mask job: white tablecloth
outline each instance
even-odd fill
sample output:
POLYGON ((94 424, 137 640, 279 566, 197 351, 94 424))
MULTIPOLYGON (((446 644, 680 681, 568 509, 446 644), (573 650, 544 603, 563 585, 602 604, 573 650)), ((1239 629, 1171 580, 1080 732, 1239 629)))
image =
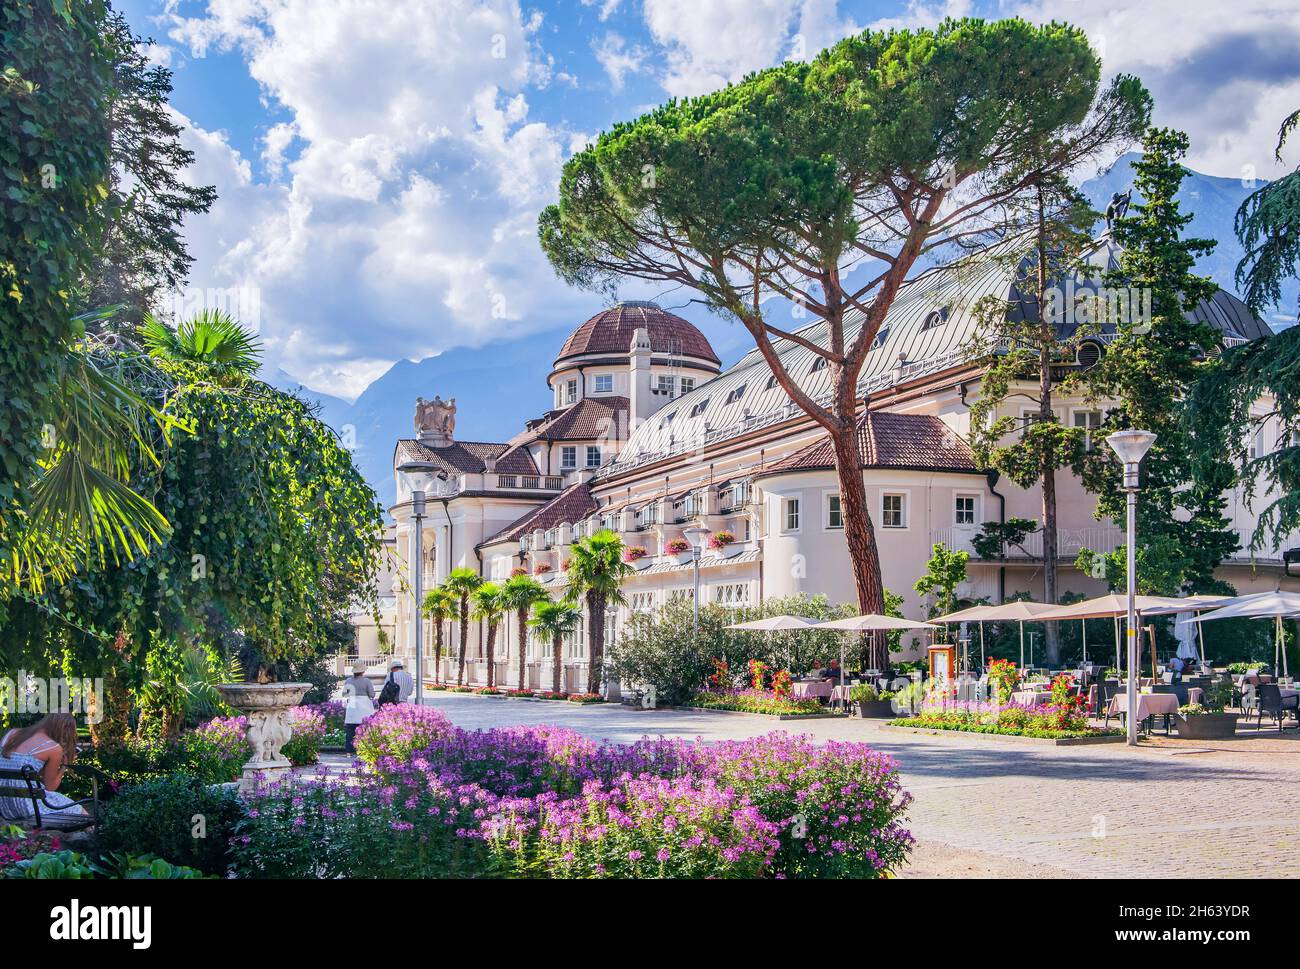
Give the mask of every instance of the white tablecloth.
MULTIPOLYGON (((1138 694, 1138 712, 1137 719, 1140 721, 1154 715, 1177 714, 1179 705, 1178 696, 1171 694, 1138 694)), ((1116 715, 1127 711, 1127 694, 1121 693, 1111 697, 1108 711, 1110 715, 1116 715)))
POLYGON ((832 683, 823 681, 815 682, 794 682, 791 686, 792 696, 797 699, 804 699, 830 697, 833 687, 832 683))

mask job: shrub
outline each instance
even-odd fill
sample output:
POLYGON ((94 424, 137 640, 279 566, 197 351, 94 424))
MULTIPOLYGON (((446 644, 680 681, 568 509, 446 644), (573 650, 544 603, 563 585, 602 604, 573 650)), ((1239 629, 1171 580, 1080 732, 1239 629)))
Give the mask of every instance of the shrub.
POLYGON ((856 703, 869 702, 873 702, 880 699, 879 691, 873 684, 865 683, 860 683, 851 687, 849 693, 850 701, 856 703))
POLYGON ((155 855, 181 865, 194 867, 211 874, 223 874, 228 864, 228 841, 243 812, 237 795, 226 788, 208 786, 195 777, 177 776, 135 785, 123 791, 106 805, 106 816, 97 827, 97 844, 103 850, 155 855), (202 828, 196 828, 195 816, 202 816, 202 828))
POLYGON ((718 691, 714 690, 700 691, 690 700, 690 705, 710 709, 728 710, 767 715, 802 715, 822 713, 824 709, 817 699, 794 699, 781 696, 771 691, 748 689, 729 689, 718 691))
POLYGON ((536 727, 485 731, 446 730, 406 759, 388 756, 347 784, 320 779, 254 792, 233 841, 234 871, 241 876, 310 878, 530 876, 569 877, 868 877, 891 871, 903 862, 912 839, 899 824, 909 798, 899 788, 895 763, 860 744, 815 745, 808 739, 776 734, 750 741, 712 745, 658 739, 627 745, 597 745, 570 730, 536 727))
POLYGON ((393 758, 401 762, 407 762, 414 752, 428 747, 450 729, 450 723, 442 713, 434 709, 407 704, 391 704, 382 708, 366 720, 357 731, 355 742, 358 758, 372 767, 382 758, 393 758))
POLYGON ((326 719, 315 707, 300 706, 290 709, 289 716, 292 727, 291 739, 282 746, 282 753, 295 767, 316 764, 319 760, 319 752, 326 734, 326 719))

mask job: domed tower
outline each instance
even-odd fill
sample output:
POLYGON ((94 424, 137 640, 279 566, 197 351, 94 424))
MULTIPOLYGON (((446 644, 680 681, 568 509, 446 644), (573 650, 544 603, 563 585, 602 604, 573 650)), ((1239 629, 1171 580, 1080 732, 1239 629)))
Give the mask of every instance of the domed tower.
POLYGON ((628 410, 633 421, 643 420, 665 403, 720 373, 720 360, 703 334, 690 322, 648 301, 627 301, 601 311, 580 325, 566 341, 555 361, 548 379, 557 409, 569 407, 589 398, 620 397, 628 399, 628 410))

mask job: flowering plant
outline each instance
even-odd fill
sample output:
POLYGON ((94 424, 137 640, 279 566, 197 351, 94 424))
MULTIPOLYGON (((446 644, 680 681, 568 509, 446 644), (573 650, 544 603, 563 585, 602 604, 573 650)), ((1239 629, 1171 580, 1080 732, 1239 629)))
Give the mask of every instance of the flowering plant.
POLYGON ((283 756, 287 758, 293 766, 303 766, 317 763, 319 759, 319 751, 326 734, 326 719, 319 709, 309 706, 300 706, 289 709, 288 715, 292 731, 291 737, 282 747, 283 756))
POLYGON ((554 570, 551 564, 546 562, 539 562, 534 569, 534 574, 545 574, 554 570))
POLYGON ((779 734, 722 744, 646 739, 633 744, 596 744, 572 731, 545 727, 486 730, 445 729, 426 747, 401 756, 382 756, 374 768, 342 781, 324 775, 253 792, 232 843, 235 874, 241 877, 355 878, 366 877, 677 877, 880 877, 902 865, 913 841, 900 822, 910 800, 899 784, 896 763, 861 743, 814 744, 810 739, 779 734))
POLYGON ((630 564, 643 558, 648 554, 646 548, 639 546, 628 546, 623 549, 622 556, 622 561, 630 564))
POLYGON ((729 666, 724 659, 714 657, 711 661, 713 672, 706 678, 710 689, 723 689, 730 685, 730 675, 729 666))
POLYGON ((517 566, 512 568, 510 573, 511 577, 517 577, 529 574, 528 570, 522 566, 517 566))
POLYGON ((790 671, 782 669, 773 674, 772 681, 772 692, 779 697, 789 697, 791 693, 793 680, 790 671))
POLYGON ((735 535, 731 532, 723 530, 713 533, 710 537, 708 544, 709 548, 715 550, 719 550, 735 542, 735 535))
POLYGON ((691 544, 684 539, 680 538, 672 539, 665 543, 664 548, 664 553, 672 555, 682 554, 691 551, 691 544))
POLYGON ((751 687, 756 690, 764 690, 766 686, 768 666, 765 662, 756 658, 752 658, 748 664, 748 668, 751 687))
POLYGON ((407 704, 390 704, 383 707, 363 722, 356 733, 355 742, 358 758, 372 767, 385 757, 407 760, 414 751, 427 747, 450 731, 450 722, 442 713, 434 709, 407 704))
POLYGON ((1004 703, 1008 702, 1020 681, 1020 673, 1013 661, 1001 659, 992 659, 988 667, 988 680, 998 700, 1004 703))

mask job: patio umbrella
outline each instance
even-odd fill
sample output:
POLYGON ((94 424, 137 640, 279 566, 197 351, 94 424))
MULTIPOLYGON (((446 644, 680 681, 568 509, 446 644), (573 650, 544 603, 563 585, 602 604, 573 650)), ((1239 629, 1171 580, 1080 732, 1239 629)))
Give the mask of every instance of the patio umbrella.
MULTIPOLYGON (((780 615, 757 620, 729 625, 724 628, 745 631, 774 632, 809 629, 818 625, 817 621, 798 616, 784 615, 780 615)), ((787 660, 787 666, 791 665, 789 654, 787 660)))
MULTIPOLYGON (((1127 599, 1125 595, 1113 593, 1064 606, 1057 606, 1038 616, 1040 620, 1094 619, 1110 618, 1114 620, 1117 668, 1122 668, 1118 619, 1127 615, 1127 599)), ((1180 607, 1183 600, 1171 597, 1139 596, 1135 597, 1137 614, 1145 615, 1152 609, 1171 606, 1180 607)))
POLYGON ((1248 617, 1253 618, 1273 618, 1275 622, 1275 672, 1280 664, 1284 676, 1289 674, 1287 658, 1282 646, 1284 618, 1289 618, 1300 611, 1300 593, 1278 591, 1239 597, 1227 600, 1225 605, 1184 621, 1198 623, 1220 619, 1248 617))
MULTIPOLYGON (((1171 606, 1145 610, 1144 615, 1148 617, 1173 614, 1177 616, 1175 623, 1176 628, 1186 622, 1186 618, 1197 612, 1221 607, 1228 602, 1231 597, 1216 595, 1195 595, 1183 598, 1181 608, 1171 606)), ((1196 652, 1190 640, 1186 640, 1179 636, 1178 655, 1187 658, 1195 658, 1196 652)), ((1206 667, 1203 630, 1199 624, 1193 627, 1195 631, 1194 637, 1199 648, 1201 666, 1206 667)))
MULTIPOLYGON (((824 622, 817 624, 819 629, 826 629, 849 632, 866 632, 883 630, 922 629, 937 629, 936 623, 914 621, 901 618, 874 614, 866 614, 860 616, 824 622)), ((840 685, 843 686, 844 674, 844 643, 841 639, 840 685)))
POLYGON ((1029 621, 1037 621, 1042 614, 1058 608, 1052 604, 1021 600, 1014 600, 996 605, 981 605, 958 611, 935 619, 935 623, 974 620, 980 622, 981 634, 981 650, 983 658, 983 621, 1018 621, 1020 630, 1021 666, 1024 667, 1024 622, 1029 621))

